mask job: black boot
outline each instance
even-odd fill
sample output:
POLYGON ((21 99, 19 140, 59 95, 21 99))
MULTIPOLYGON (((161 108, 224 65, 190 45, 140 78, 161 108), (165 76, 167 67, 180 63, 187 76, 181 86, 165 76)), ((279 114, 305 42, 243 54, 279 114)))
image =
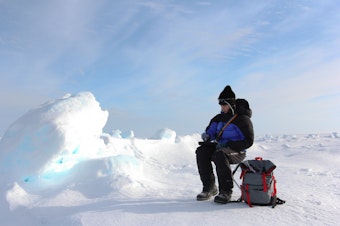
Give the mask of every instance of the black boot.
POLYGON ((231 190, 227 191, 220 191, 219 194, 220 195, 218 195, 214 198, 214 202, 218 203, 225 204, 229 202, 231 198, 232 192, 231 190))
POLYGON ((217 188, 215 184, 212 188, 208 189, 203 188, 203 191, 197 195, 197 201, 202 201, 210 199, 211 197, 217 194, 217 188))

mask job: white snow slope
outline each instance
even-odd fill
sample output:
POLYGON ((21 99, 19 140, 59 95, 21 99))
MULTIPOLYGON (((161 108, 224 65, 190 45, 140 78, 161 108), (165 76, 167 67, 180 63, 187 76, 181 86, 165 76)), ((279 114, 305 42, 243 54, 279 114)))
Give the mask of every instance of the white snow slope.
MULTIPOLYGON (((340 137, 338 133, 270 136, 256 137, 255 143, 247 152, 247 159, 252 159, 258 156, 269 159, 277 165, 276 173, 278 196, 288 202, 275 208, 255 206, 251 208, 244 203, 216 204, 211 200, 198 202, 195 197, 202 189, 196 166, 195 153, 201 135, 176 136, 176 132, 169 129, 162 129, 150 139, 136 139, 132 131, 126 134, 122 133, 118 130, 108 134, 103 131, 109 112, 102 110, 92 93, 84 92, 76 95, 67 95, 60 99, 49 102, 29 111, 10 126, 0 141, 0 217, 1 225, 164 225, 329 225, 339 225, 340 191, 340 173, 339 161, 340 137)), ((239 198, 240 192, 235 185, 233 199, 239 198)), ((239 171, 236 177, 239 183, 239 171)))

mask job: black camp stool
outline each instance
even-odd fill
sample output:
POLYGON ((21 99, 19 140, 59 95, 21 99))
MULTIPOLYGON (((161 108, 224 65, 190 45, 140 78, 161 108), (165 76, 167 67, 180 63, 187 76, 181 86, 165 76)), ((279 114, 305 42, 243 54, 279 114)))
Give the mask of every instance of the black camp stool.
POLYGON ((239 198, 235 200, 231 200, 228 202, 242 202, 242 191, 241 187, 235 179, 234 176, 240 166, 240 164, 238 163, 235 168, 232 172, 232 178, 235 185, 236 183, 236 185, 239 189, 241 193, 239 198))
POLYGON ((232 171, 233 181, 237 186, 241 191, 241 187, 240 186, 235 179, 234 176, 240 165, 241 164, 237 164, 234 170, 232 171))
POLYGON ((230 201, 231 202, 242 202, 242 191, 240 186, 237 182, 234 177, 234 175, 237 171, 240 166, 240 163, 245 160, 246 154, 246 152, 244 151, 238 152, 233 150, 229 148, 222 148, 221 150, 227 155, 229 162, 230 165, 236 165, 235 169, 232 172, 232 177, 234 184, 236 184, 239 189, 241 192, 241 193, 240 197, 236 200, 230 201))

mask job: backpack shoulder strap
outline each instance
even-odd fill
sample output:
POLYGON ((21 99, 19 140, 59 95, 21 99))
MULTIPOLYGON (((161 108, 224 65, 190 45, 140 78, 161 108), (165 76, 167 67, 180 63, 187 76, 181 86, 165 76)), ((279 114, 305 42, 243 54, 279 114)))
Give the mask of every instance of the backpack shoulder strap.
POLYGON ((225 129, 238 115, 236 113, 223 127, 218 134, 216 138, 216 141, 218 141, 222 135, 222 134, 225 129))

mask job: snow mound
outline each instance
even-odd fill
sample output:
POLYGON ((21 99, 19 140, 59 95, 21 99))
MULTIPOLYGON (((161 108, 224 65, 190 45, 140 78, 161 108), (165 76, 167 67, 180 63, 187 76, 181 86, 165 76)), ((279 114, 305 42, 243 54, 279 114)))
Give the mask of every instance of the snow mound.
POLYGON ((151 138, 154 139, 166 140, 170 141, 175 142, 176 138, 176 132, 170 129, 166 128, 160 130, 151 138))
POLYGON ((111 135, 102 132, 108 117, 108 112, 101 109, 93 94, 86 92, 75 95, 66 95, 62 98, 48 102, 26 113, 9 127, 0 143, 0 173, 5 176, 0 192, 5 193, 6 200, 1 200, 9 205, 12 210, 22 206, 30 207, 41 200, 64 192, 64 187, 71 188, 73 192, 77 192, 86 198, 102 198, 118 192, 124 195, 135 196, 142 196, 151 191, 157 192, 157 187, 153 188, 154 181, 165 181, 164 173, 168 174, 170 170, 165 170, 163 164, 169 166, 171 171, 175 171, 175 177, 184 167, 196 173, 195 165, 186 163, 188 159, 193 160, 194 156, 193 150, 197 147, 197 140, 189 137, 178 138, 182 142, 176 143, 176 132, 170 129, 163 129, 157 132, 153 139, 147 140, 135 139, 133 131, 124 134, 119 130, 113 131, 111 135), (166 156, 166 160, 155 160, 164 156, 166 156))
POLYGON ((25 187, 33 182, 36 185, 42 183, 49 183, 54 178, 62 179, 60 176, 79 162, 97 155, 98 149, 103 146, 103 142, 99 139, 108 117, 108 112, 101 109, 93 94, 86 92, 75 95, 67 95, 60 99, 48 102, 28 112, 11 125, 2 138, 0 145, 0 171, 2 175, 6 175, 7 180, 13 180, 25 187))

